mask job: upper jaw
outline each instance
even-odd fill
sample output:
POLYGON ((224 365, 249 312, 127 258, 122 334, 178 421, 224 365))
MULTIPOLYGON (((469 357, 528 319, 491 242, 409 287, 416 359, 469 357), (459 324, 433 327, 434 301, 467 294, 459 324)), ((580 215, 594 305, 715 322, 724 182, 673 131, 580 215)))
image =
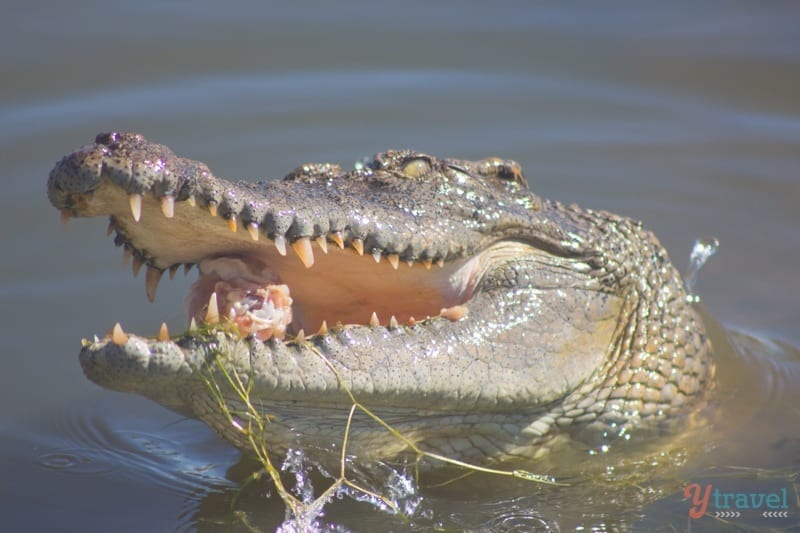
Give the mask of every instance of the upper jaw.
MULTIPOLYGON (((162 270, 184 263, 194 264, 214 253, 218 242, 225 242, 225 253, 236 247, 246 251, 272 243, 281 255, 286 255, 290 246, 307 267, 315 262, 315 247, 324 252, 330 246, 346 247, 396 265, 404 261, 428 266, 468 255, 487 243, 479 222, 471 223, 467 214, 451 212, 459 209, 451 197, 435 198, 440 186, 429 181, 412 183, 418 198, 410 198, 401 173, 366 166, 346 174, 336 173, 337 167, 329 165, 302 165, 282 182, 234 183, 214 177, 205 164, 175 156, 168 147, 149 142, 139 134, 112 133, 98 135, 94 144, 88 145, 63 158, 51 172, 47 191, 53 205, 62 210, 63 217, 111 215, 113 228, 121 235, 117 240, 132 247, 132 253, 149 265, 162 270), (453 223, 463 217, 457 240, 452 238, 453 223), (420 197, 431 203, 420 208, 420 197)), ((467 201, 463 210, 473 212, 467 201)))

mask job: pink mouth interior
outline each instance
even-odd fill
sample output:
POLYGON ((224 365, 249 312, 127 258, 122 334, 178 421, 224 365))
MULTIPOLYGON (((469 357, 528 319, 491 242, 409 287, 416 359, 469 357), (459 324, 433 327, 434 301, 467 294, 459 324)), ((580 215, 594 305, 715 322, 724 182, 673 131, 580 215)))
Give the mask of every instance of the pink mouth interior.
POLYGON ((313 268, 306 268, 294 257, 281 256, 276 253, 248 254, 203 259, 199 264, 200 277, 192 286, 186 299, 187 315, 198 323, 213 323, 216 319, 209 320, 210 300, 215 299, 219 321, 233 323, 243 336, 253 335, 262 341, 273 337, 283 339, 287 334, 314 333, 324 325, 373 324, 373 313, 380 324, 388 324, 392 318, 399 323, 410 323, 440 314, 442 310, 465 303, 471 296, 477 276, 474 260, 429 269, 418 263, 412 266, 402 264, 393 269, 386 260, 377 265, 370 257, 360 256, 351 251, 332 250, 327 254, 318 254, 313 268))

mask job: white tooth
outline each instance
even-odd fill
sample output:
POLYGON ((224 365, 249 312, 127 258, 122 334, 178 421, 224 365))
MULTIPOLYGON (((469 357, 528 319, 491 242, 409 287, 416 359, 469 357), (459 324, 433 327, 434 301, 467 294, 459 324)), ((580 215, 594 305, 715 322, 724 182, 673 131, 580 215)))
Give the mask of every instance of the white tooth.
POLYGON ((381 257, 381 252, 376 250, 376 251, 373 252, 373 257, 376 263, 380 263, 381 257))
POLYGON ((335 243, 341 248, 339 249, 344 249, 344 241, 340 232, 336 231, 337 232, 332 232, 330 235, 331 240, 335 243))
POLYGON ((302 237, 292 243, 292 247, 302 261, 306 268, 310 268, 314 263, 314 257, 313 250, 311 246, 311 240, 307 237, 302 237))
POLYGON ((113 217, 109 217, 109 222, 106 233, 107 236, 111 236, 114 231, 115 227, 114 224, 113 217))
POLYGON ((196 207, 196 201, 194 196, 191 195, 187 197, 186 202, 192 207, 196 207))
POLYGON ((445 262, 444 259, 445 258, 441 258, 437 260, 436 263, 440 268, 444 267, 445 262))
POLYGON ((250 224, 246 226, 246 228, 253 241, 257 241, 259 238, 259 226, 256 222, 251 222, 250 224))
POLYGON ((216 203, 212 201, 212 202, 208 203, 207 207, 210 215, 214 217, 218 216, 218 207, 216 203))
POLYGON ((123 252, 123 264, 127 264, 131 259, 132 257, 132 253, 129 247, 125 245, 123 252))
POLYGON ((216 291, 212 293, 209 299, 205 321, 208 324, 217 324, 219 321, 219 315, 217 297, 216 291))
POLYGON ((370 318, 369 325, 373 327, 375 327, 379 326, 379 320, 377 316, 376 312, 373 312, 370 318))
POLYGON ((396 329, 398 326, 398 322, 395 316, 393 315, 392 315, 389 322, 389 327, 393 329, 396 329))
POLYGON ((327 241, 324 235, 319 235, 315 240, 321 250, 327 255, 328 251, 327 241))
POLYGON ((432 265, 432 261, 428 259, 424 260, 422 262, 426 269, 430 270, 432 265))
POLYGON ((112 331, 112 342, 117 345, 123 345, 127 342, 129 337, 123 330, 120 323, 116 323, 112 331))
POLYGON ((358 238, 354 238, 351 243, 352 246, 356 251, 359 255, 363 256, 364 250, 364 243, 362 239, 358 238))
POLYGON ((413 267, 414 263, 413 259, 409 259, 408 258, 407 263, 409 267, 413 267))
POLYGON ((163 270, 150 266, 149 265, 146 272, 145 281, 146 285, 145 285, 147 297, 151 303, 154 301, 159 282, 163 274, 163 270))
POLYGON ((197 330, 197 325, 196 321, 194 317, 192 317, 190 321, 189 328, 189 332, 193 332, 197 330))
POLYGON ((137 222, 141 219, 142 199, 142 195, 137 193, 131 193, 129 196, 129 202, 132 215, 135 221, 137 222))
POLYGON ((284 236, 279 235, 274 238, 274 243, 279 254, 286 257, 286 241, 284 236))
POLYGON ((388 262, 390 263, 394 270, 397 270, 399 265, 399 255, 397 254, 389 254, 387 257, 388 262))
POLYGON ((137 277, 140 270, 144 263, 140 256, 133 254, 132 263, 132 269, 134 277, 137 277))
POLYGON ((302 329, 300 329, 297 334, 295 338, 296 342, 301 343, 305 341, 305 337, 304 330, 302 329))
POLYGON ((174 218, 174 196, 167 195, 161 198, 161 208, 162 212, 166 218, 174 218))
POLYGON ((326 335, 328 332, 327 322, 324 319, 317 333, 317 335, 326 335))
POLYGON ((165 342, 169 340, 169 332, 166 323, 162 323, 162 324, 159 330, 158 336, 158 340, 162 342, 165 342))

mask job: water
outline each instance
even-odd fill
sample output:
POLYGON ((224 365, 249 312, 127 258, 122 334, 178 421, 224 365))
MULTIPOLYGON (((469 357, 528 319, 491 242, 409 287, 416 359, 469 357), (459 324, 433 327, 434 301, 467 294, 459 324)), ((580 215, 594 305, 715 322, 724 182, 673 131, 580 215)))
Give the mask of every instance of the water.
MULTIPOLYGON (((0 199, 0 235, 5 251, 0 266, 0 293, 5 304, 0 336, 0 530, 121 531, 220 530, 229 519, 235 500, 234 528, 276 529, 285 519, 283 506, 265 481, 239 489, 254 467, 197 422, 185 420, 140 398, 103 391, 84 379, 76 359, 80 338, 103 333, 119 319, 127 330, 154 334, 164 318, 173 332, 183 328, 182 300, 191 279, 162 283, 154 307, 145 299, 142 279, 133 279, 98 221, 72 221, 65 232, 45 196, 45 180, 55 160, 105 130, 133 130, 208 164, 220 176, 247 179, 279 176, 305 161, 333 161, 347 165, 382 149, 410 147, 438 155, 475 158, 491 155, 519 160, 533 189, 548 197, 630 215, 655 231, 678 265, 685 265, 697 236, 718 236, 721 250, 704 268, 694 289, 711 315, 736 334, 716 333, 728 387, 730 436, 702 444, 678 445, 625 472, 607 473, 605 486, 580 469, 555 471, 572 485, 558 488, 480 476, 439 488, 419 488, 422 499, 409 523, 347 497, 326 507, 323 522, 358 531, 415 528, 576 529, 687 527, 688 504, 680 498, 685 483, 715 476, 722 467, 762 468, 785 475, 797 470, 800 445, 796 404, 800 243, 800 13, 792 3, 737 2, 610 4, 594 9, 519 2, 502 3, 405 2, 387 6, 357 2, 224 6, 214 2, 78 2, 63 3, 13 2, 5 6, 0 28, 0 173, 5 187, 0 199), (637 479, 637 488, 615 485, 614 479, 637 479)), ((569 464, 582 465, 598 459, 578 455, 569 464)), ((757 476, 738 470, 743 485, 757 476)))

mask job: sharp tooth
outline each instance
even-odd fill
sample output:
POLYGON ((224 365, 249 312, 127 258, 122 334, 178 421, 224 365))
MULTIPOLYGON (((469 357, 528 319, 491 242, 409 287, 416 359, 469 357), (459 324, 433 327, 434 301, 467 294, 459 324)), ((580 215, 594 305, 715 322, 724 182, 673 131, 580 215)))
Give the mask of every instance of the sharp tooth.
POLYGON ((309 237, 301 237, 292 243, 292 247, 303 263, 309 269, 314 263, 314 257, 310 239, 309 237))
POLYGON ((162 324, 159 330, 158 336, 158 340, 162 342, 165 342, 169 340, 169 332, 166 323, 162 323, 162 324))
POLYGON ((109 221, 106 233, 107 236, 111 236, 113 233, 115 228, 114 223, 113 217, 109 217, 109 221))
POLYGON ((124 345, 128 341, 129 337, 123 330, 119 322, 115 324, 112 333, 112 342, 117 345, 124 345))
POLYGON ((344 241, 340 232, 336 231, 338 232, 332 232, 330 235, 331 240, 335 243, 341 248, 339 249, 344 249, 344 241))
POLYGON ((93 336, 93 340, 94 344, 96 344, 100 342, 100 340, 96 334, 94 335, 93 336))
POLYGON ((192 195, 191 195, 187 197, 186 202, 192 207, 196 207, 196 201, 194 196, 192 195))
POLYGON ((238 228, 237 225, 237 220, 236 216, 237 215, 231 214, 227 221, 229 228, 232 232, 236 233, 238 228))
POLYGON ((317 335, 327 335, 328 333, 328 329, 327 324, 325 320, 324 319, 317 333, 317 335))
POLYGON ((144 263, 140 256, 136 254, 133 254, 132 267, 132 269, 134 277, 137 277, 140 270, 144 263))
POLYGON ((190 321, 189 328, 189 332, 193 332, 197 330, 197 325, 196 321, 194 317, 192 317, 190 321))
POLYGON ((123 264, 127 264, 131 259, 132 255, 132 253, 129 247, 125 245, 123 253, 123 264))
POLYGON ((463 305, 458 305, 447 308, 442 308, 439 315, 451 321, 457 321, 464 317, 468 314, 468 308, 463 305))
POLYGON ((295 341, 299 343, 301 343, 305 341, 305 337, 304 330, 300 329, 295 337, 295 341))
POLYGON ((180 267, 180 263, 176 263, 169 268, 169 276, 171 280, 175 277, 177 271, 180 267))
POLYGON ((395 316, 393 315, 392 315, 389 322, 389 327, 393 329, 399 328, 398 327, 398 322, 395 316))
POLYGON ((414 317, 412 316, 410 316, 407 322, 407 323, 410 327, 414 327, 416 325, 416 321, 414 317))
POLYGON ((173 196, 167 195, 161 198, 161 208, 162 212, 166 218, 174 218, 174 205, 175 201, 173 196))
POLYGON ((359 255, 363 256, 364 250, 364 245, 363 240, 359 238, 356 238, 352 240, 351 244, 352 246, 356 251, 359 255))
POLYGON ((428 259, 424 260, 422 262, 426 269, 430 270, 432 265, 432 261, 428 259))
POLYGON ((145 281, 146 285, 145 286, 148 300, 152 303, 155 298, 158 285, 162 275, 163 275, 163 270, 150 266, 148 266, 146 273, 145 281))
POLYGON ((193 264, 189 263, 185 263, 183 267, 185 276, 188 275, 191 270, 193 266, 193 264))
POLYGON ((129 200, 131 212, 134 219, 137 222, 141 219, 142 195, 137 193, 131 193, 129 196, 129 200))
POLYGON ((413 259, 409 259, 408 258, 407 263, 409 267, 413 267, 414 263, 413 259))
POLYGON ((274 239, 274 243, 279 254, 286 257, 286 241, 284 236, 277 235, 274 239))
POLYGON ((69 221, 72 217, 72 216, 71 212, 67 209, 62 209, 60 212, 60 219, 62 226, 62 227, 66 227, 69 221))
POLYGON ((395 270, 397 270, 399 265, 399 255, 397 254, 389 254, 387 257, 388 261, 395 270))
POLYGON ((381 259, 381 253, 379 250, 375 250, 372 255, 376 263, 380 263, 381 259))
POLYGON ((375 327, 379 326, 379 320, 377 316, 376 312, 373 312, 370 318, 369 325, 373 327, 375 327))
POLYGON ((445 262, 444 259, 445 258, 441 258, 437 260, 436 263, 440 268, 444 267, 445 262))
POLYGON ((208 324, 217 324, 219 321, 219 314, 217 300, 217 293, 213 291, 209 299, 205 321, 208 324))
POLYGON ((246 226, 246 228, 250 236, 253 241, 257 241, 259 238, 259 226, 256 222, 251 222, 250 224, 246 226))
POLYGON ((328 251, 327 241, 324 235, 319 235, 315 240, 321 250, 327 255, 328 251))
POLYGON ((218 207, 216 203, 212 201, 208 203, 207 207, 209 212, 212 217, 214 217, 218 216, 218 207))

